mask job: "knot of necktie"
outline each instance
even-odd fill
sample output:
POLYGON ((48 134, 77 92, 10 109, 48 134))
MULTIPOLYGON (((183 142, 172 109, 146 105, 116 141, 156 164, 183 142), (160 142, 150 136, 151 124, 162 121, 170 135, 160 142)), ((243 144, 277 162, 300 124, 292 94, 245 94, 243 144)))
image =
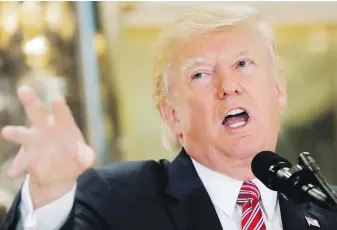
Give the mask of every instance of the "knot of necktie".
POLYGON ((256 185, 252 182, 248 181, 243 182, 243 183, 238 196, 237 203, 242 206, 247 203, 253 204, 251 203, 255 202, 258 202, 260 199, 260 194, 259 190, 256 185))
POLYGON ((243 230, 266 230, 266 227, 264 222, 263 219, 262 211, 259 204, 260 197, 260 193, 258 188, 257 187, 253 182, 248 181, 243 183, 238 196, 237 203, 242 206, 241 222, 241 226, 243 230))

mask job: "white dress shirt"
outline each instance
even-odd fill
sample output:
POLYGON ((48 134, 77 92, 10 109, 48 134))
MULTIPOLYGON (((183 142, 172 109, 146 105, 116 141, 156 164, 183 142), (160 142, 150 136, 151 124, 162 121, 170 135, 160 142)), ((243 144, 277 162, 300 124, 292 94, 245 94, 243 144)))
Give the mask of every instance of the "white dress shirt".
POLYGON ((16 230, 56 230, 60 229, 65 222, 72 208, 75 197, 76 183, 71 191, 66 194, 58 199, 34 211, 31 197, 29 189, 29 175, 27 175, 21 191, 21 198, 20 210, 21 216, 17 226, 16 230))
MULTIPOLYGON (((225 175, 213 171, 200 164, 192 159, 194 166, 210 197, 222 226, 223 229, 237 230, 241 230, 241 206, 237 205, 236 202, 242 183, 242 181, 235 180, 225 175)), ((27 176, 21 192, 22 199, 20 207, 21 216, 16 230, 58 230, 65 222, 72 208, 74 200, 76 188, 76 183, 71 191, 60 198, 34 211, 29 190, 29 176, 27 176)), ((276 192, 269 189, 258 180, 254 179, 253 181, 261 192, 261 198, 260 205, 262 209, 264 221, 268 230, 282 230, 282 224, 279 205, 276 192)))
MULTIPOLYGON (((211 170, 192 159, 192 161, 198 174, 206 189, 215 208, 223 229, 237 230, 241 230, 241 217, 242 209, 240 205, 236 204, 236 201, 243 182, 229 177, 211 170)), ((278 199, 277 196, 277 192, 268 189, 262 182, 257 179, 253 179, 252 181, 259 189, 261 196, 260 205, 262 209, 263 217, 267 230, 282 230, 282 223, 278 199)))

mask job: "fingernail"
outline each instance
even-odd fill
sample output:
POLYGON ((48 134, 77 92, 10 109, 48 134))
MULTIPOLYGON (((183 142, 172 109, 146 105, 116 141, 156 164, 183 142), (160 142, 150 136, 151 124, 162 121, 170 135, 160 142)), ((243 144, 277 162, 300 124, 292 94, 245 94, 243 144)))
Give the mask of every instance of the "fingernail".
POLYGON ((52 98, 52 102, 53 101, 65 102, 65 98, 61 95, 56 95, 52 98))
POLYGON ((7 137, 9 134, 10 136, 11 130, 13 130, 11 126, 6 126, 1 130, 1 134, 3 137, 7 137))
POLYGON ((32 92, 31 88, 27 85, 23 85, 19 87, 17 91, 19 92, 17 93, 28 93, 32 92))
POLYGON ((34 102, 37 98, 36 95, 32 89, 28 86, 24 85, 25 86, 20 86, 17 91, 17 94, 21 101, 26 104, 30 104, 34 102))
POLYGON ((3 127, 1 130, 1 134, 3 135, 7 132, 8 128, 7 126, 3 127))

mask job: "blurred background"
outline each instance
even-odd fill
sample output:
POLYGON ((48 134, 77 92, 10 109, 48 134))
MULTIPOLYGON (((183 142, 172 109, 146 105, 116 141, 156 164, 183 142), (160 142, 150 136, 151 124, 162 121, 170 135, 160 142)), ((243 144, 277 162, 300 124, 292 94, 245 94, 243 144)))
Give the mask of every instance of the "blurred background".
MULTIPOLYGON (((161 28, 188 10, 190 6, 209 4, 225 4, 220 2, 213 3, 151 2, 32 2, 0 2, 0 129, 6 125, 24 125, 28 122, 16 95, 16 88, 22 84, 28 84, 34 88, 42 100, 48 105, 48 99, 59 93, 65 95, 77 123, 98 155, 98 166, 117 161, 164 158, 173 159, 176 154, 165 151, 160 143, 160 119, 152 100, 151 45, 161 28)), ((288 81, 289 107, 284 111, 278 151, 296 164, 299 152, 309 151, 321 166, 323 174, 332 183, 337 184, 337 8, 337 2, 246 2, 262 12, 267 20, 273 23, 276 35, 276 46, 288 81)), ((0 207, 0 216, 9 207, 24 178, 11 179, 7 177, 6 172, 19 147, 0 138, 0 207)))

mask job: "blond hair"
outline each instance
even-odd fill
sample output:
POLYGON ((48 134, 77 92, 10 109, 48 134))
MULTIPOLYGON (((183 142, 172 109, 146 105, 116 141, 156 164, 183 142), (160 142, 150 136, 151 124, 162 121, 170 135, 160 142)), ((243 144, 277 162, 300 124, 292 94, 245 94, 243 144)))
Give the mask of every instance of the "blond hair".
MULTIPOLYGON (((155 53, 153 66, 154 80, 154 92, 153 96, 156 107, 160 112, 160 105, 167 97, 167 73, 171 64, 175 59, 180 51, 187 42, 195 37, 204 33, 216 30, 221 30, 227 27, 245 23, 248 24, 257 30, 261 36, 265 38, 268 49, 274 56, 273 41, 273 33, 271 25, 262 20, 261 15, 251 7, 235 5, 220 5, 217 7, 202 7, 202 9, 195 9, 186 14, 165 28, 159 35, 155 44, 155 53)), ((163 120, 162 127, 162 141, 164 146, 167 150, 175 152, 180 150, 182 146, 178 139, 167 125, 166 121, 163 120)))

